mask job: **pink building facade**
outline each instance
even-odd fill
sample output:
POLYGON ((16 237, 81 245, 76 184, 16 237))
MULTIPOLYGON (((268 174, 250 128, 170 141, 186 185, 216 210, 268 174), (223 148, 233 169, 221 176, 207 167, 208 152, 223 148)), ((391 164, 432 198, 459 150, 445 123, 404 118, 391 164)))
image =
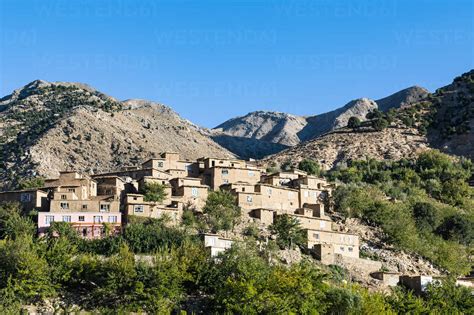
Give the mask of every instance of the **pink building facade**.
POLYGON ((110 233, 115 234, 119 233, 121 229, 122 217, 120 212, 116 213, 96 212, 60 212, 62 213, 54 212, 38 212, 38 231, 40 235, 44 235, 53 222, 66 222, 71 224, 73 228, 77 230, 80 236, 89 239, 100 238, 104 236, 106 231, 105 226, 110 228, 110 233))

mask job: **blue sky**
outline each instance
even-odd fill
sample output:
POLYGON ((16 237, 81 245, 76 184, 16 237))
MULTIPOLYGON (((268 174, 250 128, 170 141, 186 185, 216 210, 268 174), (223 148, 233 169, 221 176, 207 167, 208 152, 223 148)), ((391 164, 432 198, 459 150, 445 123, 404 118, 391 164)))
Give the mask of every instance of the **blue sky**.
POLYGON ((382 0, 352 1, 326 0, 240 0, 191 1, 185 0, 0 0, 0 92, 2 96, 35 79, 84 82, 118 99, 143 98, 167 104, 183 116, 202 126, 212 127, 229 118, 256 110, 271 110, 303 115, 317 114, 333 109, 359 97, 381 98, 410 85, 421 85, 431 90, 449 83, 455 76, 474 68, 474 14, 473 1, 428 1, 382 0))

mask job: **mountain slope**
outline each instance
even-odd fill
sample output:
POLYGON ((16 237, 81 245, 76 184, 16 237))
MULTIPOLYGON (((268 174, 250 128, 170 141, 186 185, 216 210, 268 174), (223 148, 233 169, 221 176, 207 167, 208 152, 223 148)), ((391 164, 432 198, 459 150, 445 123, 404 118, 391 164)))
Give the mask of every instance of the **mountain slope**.
POLYGON ((452 84, 439 89, 434 94, 429 94, 412 103, 407 104, 396 110, 394 120, 389 127, 381 131, 376 131, 367 126, 355 131, 345 128, 336 130, 271 156, 262 161, 263 165, 275 163, 280 164, 288 160, 295 164, 299 161, 306 158, 317 160, 324 168, 328 169, 341 162, 349 160, 364 159, 368 157, 380 160, 394 160, 413 157, 422 151, 431 148, 436 148, 452 154, 474 159, 474 70, 455 78, 452 84))
POLYGON ((207 155, 226 157, 233 156, 230 152, 220 146, 207 136, 206 131, 181 118, 169 108, 163 105, 143 100, 131 100, 120 102, 85 85, 69 83, 50 83, 43 81, 34 81, 0 100, 0 129, 2 160, 0 179, 8 184, 14 183, 18 177, 39 176, 56 176, 60 170, 71 169, 90 171, 103 171, 125 165, 134 165, 146 158, 164 151, 178 151, 184 158, 192 159, 207 155))
POLYGON ((337 109, 323 114, 306 117, 297 116, 283 113, 258 111, 250 113, 244 116, 231 119, 221 124, 213 129, 213 139, 231 151, 240 156, 258 158, 275 153, 284 148, 296 145, 301 142, 310 140, 333 130, 346 126, 350 117, 355 116, 364 121, 367 113, 377 108, 386 111, 392 108, 398 108, 407 106, 426 96, 428 91, 422 88, 414 86, 400 91, 378 101, 374 101, 367 98, 356 99, 337 109), (246 143, 246 138, 253 139, 246 143))

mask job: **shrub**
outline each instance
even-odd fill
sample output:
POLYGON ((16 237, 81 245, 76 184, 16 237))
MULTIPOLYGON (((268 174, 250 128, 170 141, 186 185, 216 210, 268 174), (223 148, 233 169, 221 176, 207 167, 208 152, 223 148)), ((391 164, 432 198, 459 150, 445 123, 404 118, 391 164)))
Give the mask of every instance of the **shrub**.
POLYGON ((277 216, 274 221, 269 227, 269 229, 277 238, 277 244, 283 249, 289 248, 290 249, 294 248, 295 245, 303 245, 305 239, 303 230, 302 230, 298 220, 294 217, 290 216, 286 214, 282 214, 284 215, 277 216))
POLYGON ((361 122, 359 118, 357 117, 353 116, 349 118, 347 125, 347 127, 353 129, 354 131, 361 126, 361 122))
POLYGON ((320 168, 319 164, 315 161, 313 160, 305 159, 301 161, 300 161, 298 165, 298 169, 299 169, 306 172, 310 175, 319 175, 320 173, 320 168))
POLYGON ((144 200, 146 201, 157 202, 161 202, 166 198, 167 194, 165 190, 165 185, 163 185, 159 183, 153 182, 148 182, 150 183, 145 183, 143 187, 140 192, 144 195, 144 200))

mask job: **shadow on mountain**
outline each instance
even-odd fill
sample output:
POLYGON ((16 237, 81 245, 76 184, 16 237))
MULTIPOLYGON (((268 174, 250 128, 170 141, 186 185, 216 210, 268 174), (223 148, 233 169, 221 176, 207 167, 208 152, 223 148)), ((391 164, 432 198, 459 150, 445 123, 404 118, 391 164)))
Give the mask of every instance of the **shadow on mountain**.
POLYGON ((253 138, 239 137, 221 134, 222 135, 216 135, 211 137, 213 140, 223 147, 235 154, 239 157, 245 159, 253 158, 254 159, 260 159, 268 155, 274 154, 289 148, 289 146, 284 145, 261 140, 253 138))

